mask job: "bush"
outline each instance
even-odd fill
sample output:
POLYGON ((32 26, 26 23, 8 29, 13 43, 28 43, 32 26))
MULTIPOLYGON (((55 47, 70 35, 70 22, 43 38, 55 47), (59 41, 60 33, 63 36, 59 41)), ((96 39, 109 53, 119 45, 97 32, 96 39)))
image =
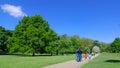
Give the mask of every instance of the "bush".
POLYGON ((93 53, 99 53, 100 52, 100 48, 98 46, 94 46, 92 50, 93 53))
POLYGON ((120 53, 120 38, 115 38, 115 39, 112 43, 111 42, 110 49, 109 51, 113 53, 120 53))

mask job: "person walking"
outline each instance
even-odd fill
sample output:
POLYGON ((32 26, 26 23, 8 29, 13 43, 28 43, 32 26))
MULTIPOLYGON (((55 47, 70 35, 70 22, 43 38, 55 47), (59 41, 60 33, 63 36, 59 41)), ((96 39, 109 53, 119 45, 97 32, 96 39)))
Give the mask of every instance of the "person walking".
POLYGON ((88 54, 86 52, 84 55, 84 59, 86 60, 88 58, 88 54))
POLYGON ((82 60, 82 53, 81 49, 78 48, 76 51, 76 61, 78 62, 82 60))
POLYGON ((88 56, 89 61, 90 59, 91 61, 92 56, 90 53, 88 56))

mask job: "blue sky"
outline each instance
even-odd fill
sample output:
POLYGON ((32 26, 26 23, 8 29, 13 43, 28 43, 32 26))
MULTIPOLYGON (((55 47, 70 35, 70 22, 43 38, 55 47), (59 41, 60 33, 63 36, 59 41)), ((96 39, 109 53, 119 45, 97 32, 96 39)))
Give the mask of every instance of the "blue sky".
POLYGON ((55 30, 58 34, 58 35, 67 34, 71 36, 74 35, 78 35, 82 38, 84 37, 93 39, 108 43, 112 42, 116 37, 120 37, 120 0, 0 0, 0 26, 2 26, 6 28, 7 29, 14 30, 15 26, 17 25, 19 20, 21 20, 23 16, 27 15, 28 16, 32 16, 36 14, 40 14, 43 18, 49 22, 51 28, 55 30))

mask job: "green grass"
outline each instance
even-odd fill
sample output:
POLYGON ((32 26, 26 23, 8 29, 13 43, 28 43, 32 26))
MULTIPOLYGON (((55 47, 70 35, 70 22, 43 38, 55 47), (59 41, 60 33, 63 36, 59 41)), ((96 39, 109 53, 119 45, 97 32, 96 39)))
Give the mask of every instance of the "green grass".
POLYGON ((0 55, 0 68, 43 68, 41 67, 45 66, 57 63, 66 61, 70 60, 75 59, 75 56, 71 55, 67 56, 38 56, 34 57, 30 56, 22 56, 8 55, 0 55))
POLYGON ((120 68, 120 53, 103 53, 99 55, 99 56, 92 60, 81 68, 120 68))

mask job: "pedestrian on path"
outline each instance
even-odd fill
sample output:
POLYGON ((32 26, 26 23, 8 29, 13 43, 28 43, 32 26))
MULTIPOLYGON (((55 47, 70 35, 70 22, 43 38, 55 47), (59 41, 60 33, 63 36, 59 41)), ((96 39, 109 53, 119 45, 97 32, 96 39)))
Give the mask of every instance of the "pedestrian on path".
POLYGON ((86 52, 84 55, 84 59, 86 60, 88 58, 88 54, 86 52))
POLYGON ((91 61, 92 56, 90 53, 88 56, 89 61, 90 59, 91 61))
POLYGON ((76 61, 78 62, 82 60, 82 52, 80 48, 79 47, 76 51, 76 61))

